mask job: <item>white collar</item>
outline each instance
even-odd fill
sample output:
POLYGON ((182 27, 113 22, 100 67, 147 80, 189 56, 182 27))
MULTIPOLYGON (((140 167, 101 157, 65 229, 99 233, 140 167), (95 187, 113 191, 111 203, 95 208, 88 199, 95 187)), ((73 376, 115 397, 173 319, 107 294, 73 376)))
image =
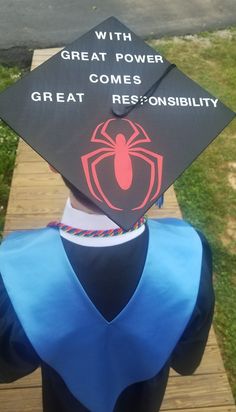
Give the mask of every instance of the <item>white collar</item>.
MULTIPOLYGON (((61 222, 67 225, 85 230, 104 230, 120 228, 114 222, 105 215, 91 214, 73 208, 71 204, 70 199, 68 197, 62 217, 61 222)), ((60 229, 60 235, 64 238, 74 243, 84 246, 99 247, 103 247, 112 246, 124 243, 133 239, 140 235, 146 229, 144 224, 139 228, 129 233, 104 238, 94 237, 89 238, 83 237, 79 237, 68 233, 60 229)))

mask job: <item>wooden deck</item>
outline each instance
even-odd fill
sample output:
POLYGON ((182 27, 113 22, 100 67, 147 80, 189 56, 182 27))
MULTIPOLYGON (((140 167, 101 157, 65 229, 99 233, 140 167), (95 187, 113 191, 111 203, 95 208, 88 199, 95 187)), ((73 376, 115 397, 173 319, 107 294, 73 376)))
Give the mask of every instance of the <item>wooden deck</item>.
MULTIPOLYGON (((67 192, 60 177, 50 172, 46 163, 24 142, 20 140, 10 195, 5 226, 5 233, 19 229, 28 229, 45 225, 51 220, 59 219, 67 196, 67 192)), ((236 409, 223 364, 213 329, 212 328, 203 360, 195 375, 187 377, 180 377, 172 370, 162 408, 162 411, 195 412, 236 412, 236 409)), ((42 412, 41 401, 41 387, 40 370, 12 384, 0 385, 0 412, 42 412)), ((181 216, 173 188, 170 188, 165 197, 165 207, 160 210, 154 206, 148 215, 161 217, 168 216, 177 217, 181 216)), ((33 69, 61 49, 35 50, 32 65, 33 69)))

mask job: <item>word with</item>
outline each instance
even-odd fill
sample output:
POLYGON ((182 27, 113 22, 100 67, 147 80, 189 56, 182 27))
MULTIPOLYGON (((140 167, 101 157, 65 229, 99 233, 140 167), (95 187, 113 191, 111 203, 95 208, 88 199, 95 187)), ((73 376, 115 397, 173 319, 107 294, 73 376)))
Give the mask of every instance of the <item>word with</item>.
POLYGON ((38 92, 36 91, 31 94, 31 99, 36 102, 42 102, 40 101, 47 102, 53 102, 55 101, 61 103, 68 103, 70 102, 77 103, 77 102, 81 103, 83 102, 84 94, 79 92, 74 93, 70 92, 68 93, 60 92, 54 93, 46 91, 42 92, 38 92))
POLYGON ((113 75, 115 74, 108 75, 104 74, 100 75, 93 73, 89 75, 89 81, 92 83, 97 83, 108 84, 108 83, 115 84, 135 84, 137 85, 142 83, 140 76, 136 75, 132 76, 128 75, 113 75))
POLYGON ((105 61, 107 53, 105 52, 97 52, 99 53, 93 52, 90 53, 86 51, 78 52, 80 51, 73 51, 63 50, 61 53, 61 57, 65 60, 69 60, 88 61, 105 61))
POLYGON ((152 106, 180 106, 201 107, 212 107, 217 108, 218 99, 206 98, 181 97, 161 97, 149 96, 151 97, 132 95, 112 95, 112 103, 115 104, 132 105, 137 104, 139 100, 142 106, 145 102, 152 106))
POLYGON ((107 39, 113 41, 113 40, 120 41, 132 41, 132 38, 131 33, 113 32, 94 31, 98 40, 105 40, 107 39))

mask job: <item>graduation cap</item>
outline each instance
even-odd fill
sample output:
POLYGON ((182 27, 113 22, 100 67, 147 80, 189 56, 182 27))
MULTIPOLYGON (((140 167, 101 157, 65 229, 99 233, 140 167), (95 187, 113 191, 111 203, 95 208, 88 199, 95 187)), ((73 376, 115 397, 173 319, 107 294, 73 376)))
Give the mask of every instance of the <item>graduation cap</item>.
POLYGON ((125 229, 129 229, 157 200, 177 178, 226 126, 233 118, 235 114, 217 99, 185 75, 115 18, 112 16, 73 42, 0 95, 0 117, 36 151, 115 222, 125 229))

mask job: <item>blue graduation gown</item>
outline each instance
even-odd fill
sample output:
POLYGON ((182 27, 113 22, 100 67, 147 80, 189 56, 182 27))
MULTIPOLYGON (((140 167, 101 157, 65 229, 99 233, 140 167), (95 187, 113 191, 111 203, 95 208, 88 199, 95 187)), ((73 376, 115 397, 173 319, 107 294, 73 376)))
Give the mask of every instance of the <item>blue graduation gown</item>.
MULTIPOLYGON (((78 376, 75 371, 73 379, 68 376, 64 365, 53 364, 52 359, 47 358, 47 351, 52 351, 54 357, 55 349, 55 341, 59 342, 57 334, 51 346, 42 342, 42 329, 38 328, 34 337, 35 325, 49 313, 48 309, 36 307, 36 318, 27 322, 27 316, 23 319, 22 315, 30 306, 32 314, 32 307, 39 292, 38 283, 34 280, 32 285, 37 285, 37 294, 27 298, 27 291, 18 307, 17 312, 31 341, 43 360, 55 367, 63 378, 74 395, 93 411, 108 411, 113 409, 118 395, 129 385, 135 382, 151 378, 158 373, 174 348, 185 328, 192 313, 195 304, 198 291, 201 268, 201 255, 202 251, 200 239, 194 230, 182 222, 165 220, 161 223, 149 223, 150 234, 149 247, 145 266, 141 280, 134 294, 127 305, 113 321, 107 322, 92 304, 78 283, 74 284, 73 269, 70 274, 73 279, 73 286, 86 306, 78 307, 78 313, 84 310, 87 314, 82 317, 91 324, 93 332, 98 328, 98 335, 94 337, 94 342, 98 343, 100 334, 110 336, 114 333, 115 338, 112 342, 112 349, 117 346, 116 350, 106 362, 110 367, 113 363, 113 371, 102 371, 101 375, 96 376, 96 368, 102 370, 102 364, 96 351, 91 352, 94 357, 91 366, 92 370, 88 371, 87 365, 83 366, 80 381, 79 389, 74 387, 73 380, 78 382, 78 376), (116 384, 110 384, 110 376, 114 376, 122 359, 127 367, 122 378, 118 377, 116 384), (131 335, 131 343, 128 336, 129 345, 121 350, 124 337, 128 338, 123 332, 127 329, 131 335), (81 389, 87 370, 89 375, 95 378, 81 389), (142 342, 140 346, 132 342, 133 335, 135 343, 145 336, 146 343, 142 342), (143 351, 147 353, 146 357, 142 356, 144 365, 137 365, 143 351), (98 380, 101 384, 96 398, 95 393, 98 380), (110 399, 107 398, 107 391, 103 391, 104 387, 109 388, 110 399), (138 328, 133 327, 138 316, 138 328), (132 348, 136 354, 131 362, 132 354, 132 348), (94 396, 91 403, 89 397, 92 392, 94 396), (182 283, 178 280, 181 271, 182 283), (161 308, 156 305, 157 297, 161 308), (121 336, 116 332, 123 329, 121 336), (154 330, 146 325, 154 325, 154 330), (115 332, 107 332, 112 328, 115 332), (170 263, 170 256, 174 257, 170 263), (159 264, 159 271, 155 269, 159 264), (118 356, 123 351, 121 358, 118 356), (22 308, 26 302, 26 308, 22 308), (107 373, 108 377, 103 378, 107 373), (131 375, 128 370, 132 370, 131 375), (166 276, 167 272, 170 276, 166 276)), ((34 261, 39 249, 44 252, 43 256, 48 258, 44 259, 46 264, 53 261, 49 245, 52 244, 55 252, 55 245, 62 251, 62 245, 57 232, 52 229, 45 229, 41 231, 34 232, 35 236, 29 235, 33 244, 30 255, 34 261)), ((66 316, 56 329, 59 329, 64 342, 65 336, 71 336, 71 329, 62 331, 67 319, 73 324, 73 313, 76 307, 72 306, 66 316)), ((13 252, 16 257, 17 246, 27 244, 28 252, 31 245, 30 239, 22 241, 22 234, 19 234, 18 238, 13 236, 10 254, 13 252)), ((26 284, 20 282, 21 292, 29 287, 29 278, 25 277, 26 284)), ((81 368, 85 354, 82 349, 81 356, 75 369, 81 368)), ((16 288, 14 288, 15 298, 12 296, 16 308, 18 306, 16 288)), ((58 289, 59 279, 53 285, 53 290, 58 289)), ((53 306, 59 314, 57 304, 53 300, 53 306)), ((19 255, 23 257, 25 248, 21 247, 21 251, 19 255)), ((10 270, 3 265, 3 274, 10 270)), ((45 298, 45 287, 40 290, 45 298)), ((68 263, 63 257, 62 266, 68 263)), ((10 288, 9 283, 7 287, 10 297, 11 295, 10 288)), ((77 343, 81 342, 81 332, 78 338, 77 343)), ((10 264, 14 267, 14 257, 10 264)), ((63 286, 66 279, 62 278, 63 286)), ((107 358, 103 353, 102 359, 107 358)), ((104 337, 101 344, 104 345, 104 337)), ((71 354, 71 346, 68 350, 71 354)), ((56 318, 52 318, 54 323, 56 318)), ((118 372, 122 376, 122 371, 118 372)))

